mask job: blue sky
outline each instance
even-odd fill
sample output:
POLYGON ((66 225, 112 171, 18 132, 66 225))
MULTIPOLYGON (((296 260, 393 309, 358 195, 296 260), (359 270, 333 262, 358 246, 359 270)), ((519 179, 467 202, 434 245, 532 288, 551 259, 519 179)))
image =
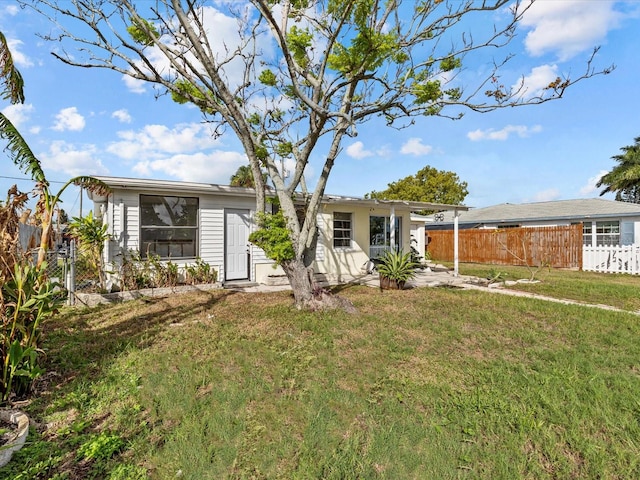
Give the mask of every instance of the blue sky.
MULTIPOLYGON (((612 74, 585 80, 566 92, 564 99, 537 106, 505 109, 486 114, 467 113, 461 121, 438 118, 419 118, 413 126, 402 130, 389 129, 374 121, 359 127, 357 138, 347 138, 328 184, 327 193, 361 196, 370 191, 384 189, 388 183, 416 172, 427 165, 454 172, 468 184, 469 194, 464 203, 475 208, 506 202, 514 203, 595 197, 600 193, 594 185, 600 176, 615 165, 611 157, 640 134, 640 58, 637 51, 640 38, 640 1, 621 2, 602 0, 540 0, 531 10, 509 50, 517 55, 509 73, 543 84, 566 72, 579 75, 594 46, 602 46, 594 62, 597 69, 617 65, 612 74)), ((225 184, 245 159, 236 139, 229 133, 215 139, 195 108, 178 105, 165 96, 157 99, 151 87, 134 83, 111 71, 69 67, 50 55, 56 45, 42 41, 35 33, 46 33, 50 28, 45 19, 29 10, 21 10, 12 0, 0 2, 0 28, 9 41, 15 61, 25 80, 26 103, 15 107, 0 102, 0 108, 17 126, 41 162, 51 182, 63 182, 76 175, 104 175, 208 182, 225 184)), ((5 192, 15 182, 25 192, 33 186, 4 153, 0 158, 0 191, 5 192)), ((80 213, 77 190, 65 194, 63 208, 73 215, 80 213)), ((307 182, 315 184, 313 168, 307 182)), ((84 213, 91 207, 85 198, 84 213)))

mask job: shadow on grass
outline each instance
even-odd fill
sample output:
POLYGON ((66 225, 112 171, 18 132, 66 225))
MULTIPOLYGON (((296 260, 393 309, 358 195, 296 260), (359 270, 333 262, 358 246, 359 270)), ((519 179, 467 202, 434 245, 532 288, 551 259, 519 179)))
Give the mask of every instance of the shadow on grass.
POLYGON ((55 397, 59 396, 62 390, 73 389, 74 380, 79 379, 95 378, 120 354, 133 347, 139 349, 147 348, 155 343, 159 335, 172 325, 193 321, 236 292, 224 290, 153 298, 144 298, 128 302, 83 309, 70 309, 62 312, 44 324, 41 345, 44 351, 44 368, 47 374, 34 385, 34 397, 39 397, 46 405, 48 396, 54 395, 50 388, 55 386, 55 397))

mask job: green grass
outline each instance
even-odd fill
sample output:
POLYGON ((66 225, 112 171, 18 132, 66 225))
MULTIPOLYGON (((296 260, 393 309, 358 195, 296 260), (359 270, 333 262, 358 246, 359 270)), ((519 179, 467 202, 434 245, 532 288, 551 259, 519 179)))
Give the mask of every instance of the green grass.
MULTIPOLYGON (((638 292, 640 288, 640 276, 552 269, 540 269, 534 277, 541 282, 533 284, 517 284, 508 288, 559 298, 575 300, 586 303, 608 305, 628 311, 640 311, 640 296, 638 292)), ((460 264, 459 270, 462 275, 471 275, 485 278, 498 272, 502 273, 502 278, 508 280, 529 279, 531 275, 529 270, 525 267, 473 264, 460 264)))
POLYGON ((68 311, 48 324, 44 342, 50 375, 27 410, 42 427, 0 473, 0 478, 212 479, 217 478, 437 479, 640 478, 640 323, 635 315, 457 289, 422 289, 382 292, 362 286, 341 290, 360 310, 356 316, 338 312, 314 314, 292 310, 289 294, 198 293, 86 310, 68 311))

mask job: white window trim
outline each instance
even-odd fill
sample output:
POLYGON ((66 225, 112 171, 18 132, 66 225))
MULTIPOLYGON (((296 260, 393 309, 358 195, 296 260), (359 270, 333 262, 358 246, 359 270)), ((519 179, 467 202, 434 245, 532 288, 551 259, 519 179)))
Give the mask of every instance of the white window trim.
MULTIPOLYGON (((344 250, 342 251, 353 249, 354 235, 354 213, 352 212, 334 211, 332 214, 332 234, 331 245, 333 249, 344 250), (349 220, 350 224, 349 233, 349 245, 339 246, 335 245, 336 238, 335 234, 336 230, 335 223, 336 218, 336 214, 342 214, 349 215, 350 219, 349 220)), ((345 229, 339 229, 342 230, 347 230, 345 229)))

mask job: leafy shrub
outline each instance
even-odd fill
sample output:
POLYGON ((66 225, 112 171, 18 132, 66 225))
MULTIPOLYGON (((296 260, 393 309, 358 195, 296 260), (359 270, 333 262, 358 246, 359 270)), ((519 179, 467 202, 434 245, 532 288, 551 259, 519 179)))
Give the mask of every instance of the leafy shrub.
MULTIPOLYGON (((158 255, 151 255, 143 259, 137 251, 132 250, 124 259, 122 269, 122 287, 126 290, 134 290, 146 288, 155 288, 177 286, 180 282, 180 267, 172 261, 163 262, 158 255)), ((215 283, 217 279, 217 271, 209 264, 196 257, 195 264, 185 266, 185 283, 192 284, 215 283)))
POLYGON ((258 214, 258 223, 261 227, 249 235, 249 241, 263 250, 268 258, 275 261, 274 267, 295 258, 295 254, 287 226, 286 218, 281 210, 274 214, 258 214))
POLYGON ((110 237, 107 224, 103 224, 99 218, 93 216, 92 210, 86 217, 74 217, 72 221, 69 225, 71 235, 79 241, 79 253, 87 266, 95 277, 93 278, 99 278, 101 290, 106 290, 106 280, 103 262, 103 253, 105 243, 110 237))
POLYGON ((127 464, 120 464, 113 468, 108 477, 108 480, 146 480, 148 477, 147 470, 143 467, 127 464))
POLYGON ((10 277, 6 278, 0 289, 0 318, 2 325, 0 332, 0 358, 2 362, 0 384, 1 401, 6 402, 12 394, 23 395, 29 392, 33 380, 43 372, 38 365, 38 344, 41 322, 56 313, 63 300, 55 285, 46 279, 47 262, 38 267, 22 262, 14 264, 14 269, 10 277))
POLYGON ((195 284, 215 283, 217 280, 217 271, 209 264, 203 261, 197 257, 194 265, 188 265, 185 267, 186 273, 186 283, 194 285, 195 284))

